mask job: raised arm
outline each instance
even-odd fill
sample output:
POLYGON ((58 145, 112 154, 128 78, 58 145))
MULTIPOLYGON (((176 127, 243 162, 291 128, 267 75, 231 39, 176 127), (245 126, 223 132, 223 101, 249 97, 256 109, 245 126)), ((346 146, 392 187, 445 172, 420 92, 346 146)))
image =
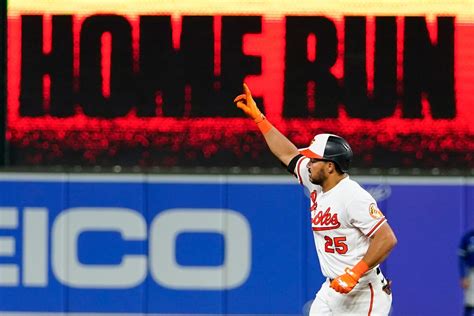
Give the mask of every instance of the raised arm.
POLYGON ((234 103, 245 113, 254 120, 257 125, 264 136, 266 142, 271 151, 283 164, 288 165, 293 157, 299 154, 299 153, 295 145, 276 129, 265 117, 260 111, 252 97, 251 92, 247 85, 244 82, 243 87, 244 93, 238 96, 234 99, 234 103))

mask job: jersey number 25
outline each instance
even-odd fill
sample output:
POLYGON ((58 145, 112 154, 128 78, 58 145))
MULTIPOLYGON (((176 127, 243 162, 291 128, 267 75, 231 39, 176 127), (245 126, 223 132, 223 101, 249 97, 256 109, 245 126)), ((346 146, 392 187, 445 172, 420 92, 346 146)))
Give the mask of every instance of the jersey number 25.
POLYGON ((326 242, 325 245, 325 252, 330 253, 334 253, 335 251, 340 254, 344 254, 348 251, 348 247, 346 243, 343 243, 346 241, 346 237, 336 237, 332 238, 328 236, 325 236, 324 238, 326 242))

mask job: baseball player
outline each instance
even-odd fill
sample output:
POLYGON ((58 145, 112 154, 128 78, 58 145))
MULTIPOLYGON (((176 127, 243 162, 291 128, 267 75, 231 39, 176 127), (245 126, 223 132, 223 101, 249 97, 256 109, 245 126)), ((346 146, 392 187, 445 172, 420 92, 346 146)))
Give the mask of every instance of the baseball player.
POLYGON ((322 272, 327 279, 318 292, 311 306, 310 315, 388 315, 392 300, 390 282, 385 279, 378 265, 389 255, 397 240, 385 217, 378 208, 376 202, 369 193, 349 177, 347 173, 352 156, 352 150, 344 138, 331 134, 319 134, 315 136, 309 147, 299 150, 265 118, 258 108, 248 87, 244 84, 244 93, 235 98, 236 105, 255 121, 271 151, 287 168, 310 193, 310 201, 311 221, 315 244, 322 272))
POLYGON ((462 238, 459 248, 459 258, 461 278, 461 286, 464 290, 464 316, 470 316, 474 315, 474 230, 473 230, 466 233, 462 238))

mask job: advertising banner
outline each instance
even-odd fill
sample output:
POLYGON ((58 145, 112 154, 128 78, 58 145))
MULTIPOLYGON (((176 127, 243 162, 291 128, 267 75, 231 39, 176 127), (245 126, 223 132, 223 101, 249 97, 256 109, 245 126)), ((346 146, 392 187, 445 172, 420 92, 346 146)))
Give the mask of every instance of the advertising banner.
MULTIPOLYGON (((129 175, 125 176, 53 174, 0 174, 0 314, 22 312, 26 315, 37 313, 67 313, 173 314, 304 315, 324 280, 315 253, 307 193, 290 176, 254 177, 211 176, 207 177, 129 175)), ((473 200, 473 182, 464 178, 450 178, 436 181, 432 178, 368 178, 358 179, 377 201, 398 238, 398 244, 382 268, 384 275, 394 281, 393 315, 452 315, 461 313, 462 295, 458 282, 457 249, 462 232, 472 226, 473 200), (437 279, 438 286, 426 287, 425 278, 442 270, 437 279)))

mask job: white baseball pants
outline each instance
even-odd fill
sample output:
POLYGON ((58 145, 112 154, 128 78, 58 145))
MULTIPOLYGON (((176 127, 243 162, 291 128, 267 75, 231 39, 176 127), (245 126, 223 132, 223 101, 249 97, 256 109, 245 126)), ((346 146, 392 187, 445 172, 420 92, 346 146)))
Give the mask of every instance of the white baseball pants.
POLYGON ((317 294, 315 299, 312 304, 309 315, 314 316, 384 316, 389 315, 392 301, 392 295, 385 292, 382 288, 384 284, 380 278, 376 278, 371 282, 363 284, 357 284, 351 292, 347 294, 340 294, 330 287, 330 280, 328 279, 323 284, 317 294))

